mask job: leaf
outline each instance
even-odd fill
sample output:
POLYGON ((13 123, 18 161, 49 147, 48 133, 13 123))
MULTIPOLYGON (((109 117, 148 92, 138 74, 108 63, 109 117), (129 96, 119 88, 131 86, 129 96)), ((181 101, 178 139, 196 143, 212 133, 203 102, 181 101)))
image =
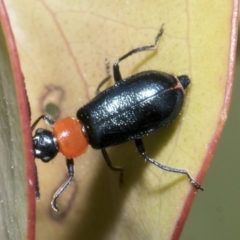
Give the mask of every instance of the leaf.
POLYGON ((31 138, 31 133, 29 127, 29 110, 23 78, 20 66, 14 38, 12 32, 4 4, 0 0, 0 17, 1 21, 0 34, 0 63, 1 67, 0 76, 0 148, 1 155, 0 168, 0 217, 1 224, 0 239, 9 239, 13 240, 18 239, 34 239, 35 231, 35 206, 33 157, 31 150, 32 143, 31 138))
MULTIPOLYGON (((236 37, 237 1, 223 0, 220 5, 218 1, 193 1, 185 3, 177 0, 166 3, 166 1, 123 2, 103 1, 33 1, 21 1, 21 4, 9 0, 7 4, 17 43, 27 87, 33 120, 50 108, 54 107, 54 115, 67 116, 75 116, 76 110, 92 98, 100 81, 106 76, 104 62, 105 57, 112 63, 131 49, 153 43, 160 26, 164 23, 164 32, 156 52, 147 52, 136 54, 120 64, 122 76, 126 77, 136 72, 154 69, 177 75, 187 74, 191 79, 191 85, 187 91, 184 107, 181 114, 173 124, 144 138, 145 145, 149 156, 168 166, 187 169, 195 179, 201 182, 207 170, 226 118, 230 99, 236 37)), ((59 215, 54 215, 50 207, 51 196, 66 177, 64 157, 59 155, 50 165, 37 161, 42 198, 37 207, 37 231, 38 239, 77 239, 174 239, 178 239, 196 192, 184 176, 163 171, 142 161, 136 152, 132 142, 108 149, 114 164, 123 166, 125 170, 124 186, 118 189, 118 176, 107 169, 99 152, 90 149, 75 161, 75 180, 58 201, 63 212, 59 215)))

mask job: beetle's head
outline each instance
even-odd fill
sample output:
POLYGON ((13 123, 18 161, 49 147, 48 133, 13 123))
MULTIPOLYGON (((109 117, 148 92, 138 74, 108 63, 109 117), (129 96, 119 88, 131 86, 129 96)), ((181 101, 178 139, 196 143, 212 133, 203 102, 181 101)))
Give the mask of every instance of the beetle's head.
POLYGON ((58 149, 53 135, 51 131, 44 129, 40 128, 36 130, 35 134, 32 139, 33 139, 33 144, 34 154, 35 158, 39 158, 40 159, 44 162, 48 162, 54 158, 57 154, 58 153, 58 149))

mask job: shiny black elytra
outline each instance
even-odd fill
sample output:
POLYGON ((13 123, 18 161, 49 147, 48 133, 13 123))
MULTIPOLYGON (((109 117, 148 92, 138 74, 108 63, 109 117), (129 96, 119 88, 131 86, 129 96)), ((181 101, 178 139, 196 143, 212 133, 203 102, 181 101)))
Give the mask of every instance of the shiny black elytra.
MULTIPOLYGON (((141 137, 160 128, 167 126, 170 123, 178 116, 182 108, 186 89, 190 82, 189 78, 185 75, 179 76, 174 76, 163 72, 151 70, 138 73, 123 80, 119 69, 119 62, 125 59, 131 55, 142 51, 155 50, 157 47, 159 39, 163 32, 163 28, 161 28, 155 40, 155 44, 134 49, 117 60, 113 66, 115 84, 111 87, 100 93, 100 89, 111 77, 109 70, 109 64, 106 62, 108 76, 99 84, 96 92, 97 96, 87 104, 78 110, 76 115, 83 134, 86 139, 87 143, 96 149, 101 149, 104 158, 109 168, 120 173, 120 183, 122 183, 123 175, 123 169, 120 167, 113 166, 105 148, 129 141, 134 140, 139 154, 146 160, 158 167, 164 170, 181 174, 185 174, 193 185, 198 189, 204 190, 191 176, 186 169, 171 168, 158 163, 147 155, 141 137)), ((51 204, 54 210, 59 211, 56 202, 57 199, 73 179, 74 173, 74 166, 73 157, 70 157, 59 149, 59 143, 57 137, 50 131, 41 129, 37 129, 33 140, 35 157, 40 159, 44 162, 48 162, 54 158, 59 150, 65 155, 69 177, 55 193, 51 204)), ((49 117, 45 115, 38 118, 32 126, 32 131, 41 119, 54 128, 56 122, 49 117)), ((36 190, 36 196, 40 197, 37 183, 36 190)))
POLYGON ((117 81, 115 85, 100 93, 91 101, 77 111, 77 118, 84 124, 89 143, 93 148, 98 149, 104 148, 140 138, 142 136, 167 125, 177 117, 182 107, 184 98, 185 90, 190 82, 187 76, 182 76, 176 77, 162 72, 154 71, 145 71, 132 76, 126 79, 117 81))

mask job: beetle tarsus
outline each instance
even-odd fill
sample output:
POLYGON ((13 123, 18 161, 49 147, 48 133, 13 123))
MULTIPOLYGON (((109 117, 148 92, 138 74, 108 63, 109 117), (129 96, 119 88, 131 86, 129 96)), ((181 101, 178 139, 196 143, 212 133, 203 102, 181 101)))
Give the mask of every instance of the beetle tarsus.
POLYGON ((183 169, 174 168, 163 165, 151 158, 147 156, 142 139, 136 139, 135 142, 137 149, 141 156, 146 160, 158 167, 166 171, 182 174, 185 174, 188 178, 189 180, 196 189, 204 190, 201 186, 201 185, 196 182, 191 176, 187 170, 183 169))

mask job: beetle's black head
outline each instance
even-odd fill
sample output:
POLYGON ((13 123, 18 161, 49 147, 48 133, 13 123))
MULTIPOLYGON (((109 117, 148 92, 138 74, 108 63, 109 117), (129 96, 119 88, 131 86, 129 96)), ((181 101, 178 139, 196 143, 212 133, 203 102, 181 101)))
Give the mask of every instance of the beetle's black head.
POLYGON ((184 89, 186 89, 190 83, 190 80, 188 76, 186 75, 182 75, 177 77, 179 80, 184 89))
POLYGON ((54 158, 57 155, 58 151, 56 144, 54 140, 54 137, 51 131, 44 129, 40 128, 38 129, 37 129, 34 136, 33 137, 33 144, 34 154, 35 158, 39 158, 40 159, 44 162, 48 162, 54 158))

